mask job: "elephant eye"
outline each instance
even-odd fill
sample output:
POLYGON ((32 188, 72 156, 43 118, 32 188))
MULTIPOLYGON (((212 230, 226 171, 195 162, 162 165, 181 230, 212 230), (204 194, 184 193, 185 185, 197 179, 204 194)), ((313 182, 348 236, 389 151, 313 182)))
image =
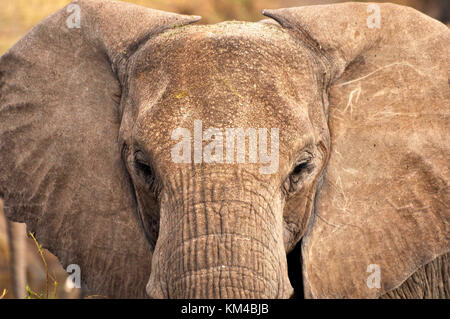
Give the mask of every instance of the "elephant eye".
POLYGON ((154 172, 151 167, 143 161, 142 157, 143 157, 141 152, 139 152, 135 154, 135 160, 134 164, 136 172, 136 173, 147 187, 148 189, 152 189, 154 188, 155 176, 154 172))
POLYGON ((286 193, 289 194, 294 192, 301 188, 302 184, 302 180, 304 179, 306 175, 312 171, 313 165, 311 159, 313 158, 306 158, 308 159, 303 159, 298 162, 292 170, 289 176, 285 181, 283 187, 286 193))
POLYGON ((290 176, 290 178, 291 182, 296 183, 298 183, 301 179, 303 175, 303 173, 307 171, 309 167, 309 161, 305 161, 298 163, 294 168, 290 176))
POLYGON ((135 161, 135 167, 138 175, 145 186, 147 190, 152 192, 156 195, 158 187, 157 186, 155 182, 155 175, 153 171, 150 166, 144 163, 139 161, 135 161))
POLYGON ((301 173, 307 168, 308 164, 309 163, 305 161, 305 162, 300 163, 296 165, 292 173, 293 175, 297 175, 301 173))
POLYGON ((141 162, 136 161, 135 164, 138 171, 145 177, 147 177, 152 175, 152 171, 150 167, 148 165, 141 162))

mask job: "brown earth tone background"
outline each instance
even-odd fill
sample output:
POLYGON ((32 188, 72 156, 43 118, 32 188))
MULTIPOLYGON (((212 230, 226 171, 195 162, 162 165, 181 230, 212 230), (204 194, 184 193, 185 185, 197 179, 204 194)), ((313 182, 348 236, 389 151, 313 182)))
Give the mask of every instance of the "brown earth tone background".
MULTIPOLYGON (((261 14, 262 9, 266 9, 319 4, 326 4, 345 1, 318 0, 187 0, 136 0, 127 1, 152 8, 184 14, 202 15, 200 23, 209 24, 230 20, 257 21, 264 18, 261 14)), ((70 2, 66 0, 0 0, 0 55, 7 51, 10 47, 22 37, 36 24, 49 15, 70 2)), ((34 291, 40 294, 46 292, 46 271, 36 246, 31 238, 26 238, 27 284, 34 291)), ((6 223, 0 204, 0 297, 4 289, 8 289, 5 298, 14 298, 11 289, 11 283, 9 263, 10 255, 6 232, 6 223)), ((450 24, 450 0, 392 0, 388 2, 411 6, 447 24, 450 24)), ((76 289, 69 290, 64 285, 67 275, 55 257, 49 252, 44 250, 44 256, 48 264, 48 273, 57 279, 56 298, 78 298, 83 295, 76 289)), ((50 288, 50 297, 54 297, 53 290, 53 282, 49 282, 50 288)))

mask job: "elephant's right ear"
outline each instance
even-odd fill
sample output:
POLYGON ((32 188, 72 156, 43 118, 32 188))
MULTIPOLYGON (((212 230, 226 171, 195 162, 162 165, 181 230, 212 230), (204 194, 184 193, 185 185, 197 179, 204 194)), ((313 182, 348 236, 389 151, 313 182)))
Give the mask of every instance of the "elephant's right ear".
POLYGON ((74 1, 36 26, 0 59, 0 196, 4 198, 5 212, 11 220, 27 223, 29 231, 35 232, 38 241, 56 255, 64 266, 75 263, 80 266, 82 280, 93 293, 113 297, 143 297, 151 266, 151 251, 137 219, 133 190, 121 159, 118 138, 121 117, 120 108, 121 85, 119 77, 128 57, 151 36, 168 28, 195 22, 200 18, 162 12, 120 2, 97 0, 74 1))

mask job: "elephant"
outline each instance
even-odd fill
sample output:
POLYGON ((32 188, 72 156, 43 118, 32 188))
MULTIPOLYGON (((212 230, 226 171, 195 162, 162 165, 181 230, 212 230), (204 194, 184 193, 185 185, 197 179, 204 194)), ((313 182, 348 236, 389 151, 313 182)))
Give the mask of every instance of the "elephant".
POLYGON ((413 9, 393 4, 346 3, 265 10, 260 22, 229 21, 208 25, 195 24, 201 17, 159 11, 127 3, 102 0, 76 0, 40 23, 0 58, 0 193, 8 219, 27 224, 27 229, 66 266, 74 263, 80 267, 81 280, 90 292, 112 298, 291 298, 294 292, 288 273, 301 279, 305 298, 449 298, 449 169, 450 150, 446 138, 450 129, 449 112, 450 31, 445 25, 413 9), (298 249, 302 253, 295 269, 287 261, 289 252, 298 249))

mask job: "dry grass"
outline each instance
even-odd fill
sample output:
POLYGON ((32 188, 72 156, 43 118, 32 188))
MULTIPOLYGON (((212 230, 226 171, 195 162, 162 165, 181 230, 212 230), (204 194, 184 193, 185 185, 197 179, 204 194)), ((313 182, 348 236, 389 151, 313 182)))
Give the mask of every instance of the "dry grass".
MULTIPOLYGON (((30 236, 27 240, 27 276, 26 299, 42 299, 65 298, 77 298, 81 295, 79 289, 74 289, 68 290, 65 286, 65 281, 68 275, 67 274, 57 260, 51 253, 44 249, 30 236)), ((0 299, 4 298, 6 299, 15 298, 12 292, 12 285, 9 266, 9 257, 0 254, 0 299)), ((7 245, 4 249, 8 250, 7 245)))
POLYGON ((58 8, 62 7, 70 1, 64 0, 54 0, 50 1, 36 0, 0 0, 0 54, 4 52, 22 37, 36 24, 44 18, 54 12, 58 8))
MULTIPOLYGON (((44 249, 29 235, 25 240, 27 272, 27 277, 26 282, 28 287, 24 293, 30 298, 75 298, 79 297, 80 293, 79 289, 67 289, 65 282, 68 275, 55 256, 48 251, 44 249)), ((0 299, 4 298, 6 299, 15 298, 12 287, 12 282, 10 264, 10 255, 8 241, 6 234, 6 223, 4 214, 2 208, 2 201, 0 198, 0 299)))
POLYGON ((48 264, 46 260, 42 246, 38 242, 35 237, 33 233, 30 232, 29 235, 31 237, 35 244, 39 254, 43 263, 46 274, 45 287, 45 293, 37 293, 34 291, 27 285, 26 289, 27 291, 27 298, 30 299, 38 298, 39 299, 47 299, 51 298, 49 292, 49 288, 50 280, 53 285, 53 292, 52 297, 56 299, 58 283, 54 276, 49 274, 49 269, 48 264))
MULTIPOLYGON (((261 0, 257 1, 251 0, 179 0, 175 1, 165 0, 129 0, 129 2, 157 9, 185 14, 190 14, 201 15, 203 18, 202 23, 213 23, 221 21, 237 19, 235 20, 256 21, 262 19, 261 10, 265 8, 274 8, 279 7, 280 0, 261 0)), ((0 54, 2 54, 23 36, 36 24, 52 13, 63 7, 71 1, 67 0, 0 0, 0 54)))

